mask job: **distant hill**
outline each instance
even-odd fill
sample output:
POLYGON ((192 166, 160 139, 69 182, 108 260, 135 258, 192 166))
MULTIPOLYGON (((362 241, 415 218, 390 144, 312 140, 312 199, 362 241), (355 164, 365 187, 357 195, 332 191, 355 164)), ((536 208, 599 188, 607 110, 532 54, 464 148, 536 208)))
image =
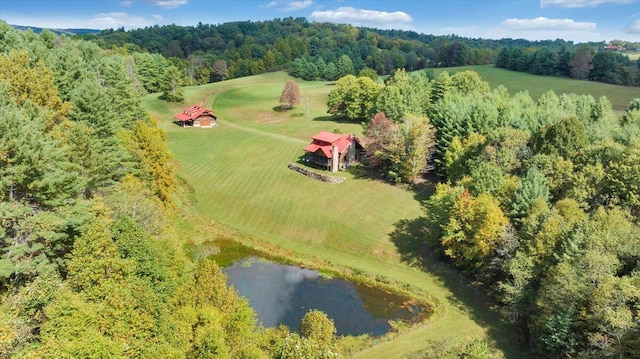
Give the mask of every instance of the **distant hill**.
MULTIPOLYGON (((288 18, 263 21, 238 21, 214 25, 199 23, 195 26, 157 25, 130 30, 122 28, 78 35, 84 39, 94 41, 104 48, 122 47, 133 53, 155 53, 171 59, 187 77, 186 84, 201 84, 227 78, 236 78, 289 68, 292 76, 307 80, 322 79, 332 81, 346 74, 356 74, 365 69, 371 69, 380 75, 387 75, 400 68, 412 71, 428 68, 494 64, 512 70, 541 75, 586 79, 619 85, 636 86, 640 85, 640 69, 637 62, 605 50, 608 45, 620 49, 638 49, 640 44, 618 40, 607 43, 603 41, 577 44, 563 39, 535 41, 508 38, 498 39, 467 38, 454 35, 438 36, 411 31, 374 29, 341 24, 309 22, 306 18, 288 18)), ((161 63, 150 58, 147 70, 161 63)))
POLYGON ((365 68, 374 69, 378 74, 385 75, 400 67, 410 71, 431 67, 492 64, 501 48, 508 46, 524 48, 548 47, 552 48, 573 47, 573 43, 562 40, 532 41, 517 39, 490 40, 465 38, 456 35, 438 36, 409 31, 366 28, 342 24, 309 22, 303 17, 288 18, 263 21, 238 21, 214 25, 199 23, 195 26, 157 25, 132 30, 118 29, 108 29, 96 34, 80 35, 85 39, 94 41, 104 48, 126 47, 128 51, 157 53, 167 58, 183 59, 184 71, 206 80, 216 61, 224 61, 228 67, 228 77, 235 78, 289 68, 297 58, 306 65, 312 63, 302 78, 325 78, 319 74, 329 68, 332 73, 357 72, 365 68), (338 60, 346 56, 349 61, 337 72, 338 60))
POLYGON ((101 32, 101 30, 95 29, 60 29, 44 28, 28 26, 18 25, 10 25, 14 28, 20 30, 24 30, 31 29, 35 33, 40 33, 46 29, 55 33, 59 35, 74 35, 93 34, 97 34, 101 32))

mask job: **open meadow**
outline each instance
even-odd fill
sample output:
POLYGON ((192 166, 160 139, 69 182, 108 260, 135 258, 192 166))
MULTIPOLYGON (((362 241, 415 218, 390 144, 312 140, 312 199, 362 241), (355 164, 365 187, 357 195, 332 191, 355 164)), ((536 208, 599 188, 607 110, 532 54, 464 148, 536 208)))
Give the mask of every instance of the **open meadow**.
POLYGON ((589 81, 585 81, 565 78, 534 75, 526 73, 497 68, 492 65, 474 65, 449 68, 442 68, 434 69, 434 74, 438 75, 443 71, 447 71, 451 74, 462 71, 471 70, 476 72, 493 87, 501 85, 505 86, 511 94, 523 91, 527 91, 535 101, 541 94, 552 89, 558 95, 565 93, 588 94, 597 99, 605 95, 610 101, 614 110, 620 113, 625 110, 630 103, 632 99, 640 97, 640 88, 636 87, 621 86, 589 81))
MULTIPOLYGON (((157 94, 146 96, 142 102, 167 133, 177 172, 194 190, 198 211, 215 222, 237 230, 244 244, 263 243, 285 250, 296 260, 312 265, 316 263, 367 276, 421 293, 426 293, 438 303, 437 315, 426 322, 398 335, 389 335, 355 357, 405 358, 430 346, 450 345, 486 334, 497 352, 497 357, 522 358, 515 334, 491 308, 491 303, 458 272, 424 251, 421 243, 422 215, 421 201, 428 197, 432 188, 426 184, 416 191, 393 185, 359 172, 339 172, 348 179, 345 183, 336 185, 315 181, 288 169, 289 163, 298 161, 311 136, 322 130, 362 135, 361 124, 334 120, 326 112, 326 102, 332 83, 299 81, 303 103, 288 111, 279 111, 278 100, 288 76, 280 72, 231 80, 203 86, 185 88, 186 101, 182 104, 172 104, 159 100, 157 94), (202 101, 218 115, 218 126, 208 129, 178 127, 171 118, 185 106, 202 101)), ((533 96, 552 88, 558 93, 582 90, 595 96, 616 94, 612 100, 620 106, 632 97, 631 89, 580 81, 541 77, 482 66, 455 68, 455 71, 473 69, 493 85, 503 84, 515 92, 527 88, 533 96)))
MULTIPOLYGON (((298 81, 303 101, 292 110, 280 111, 278 99, 289 75, 278 72, 185 88, 186 103, 174 104, 159 100, 157 94, 146 96, 142 102, 167 133, 177 172, 194 191, 197 210, 215 222, 237 230, 244 244, 265 243, 283 250, 296 260, 311 265, 315 263, 366 276, 426 293, 439 304, 438 314, 426 323, 396 336, 390 336, 358 355, 362 357, 404 357, 439 342, 449 345, 487 334, 500 356, 521 358, 515 336, 497 314, 490 310, 490 302, 457 271, 421 250, 422 201, 431 193, 430 185, 412 191, 357 172, 339 172, 348 179, 343 184, 333 185, 312 180, 287 168, 288 163, 299 161, 311 136, 322 130, 362 135, 361 124, 333 119, 325 110, 331 83, 298 81), (178 127, 172 121, 172 116, 186 106, 200 101, 212 108, 218 117, 218 126, 208 129, 178 127)), ((544 91, 588 93, 596 97, 607 95, 616 109, 621 111, 637 93, 637 89, 583 81, 537 76, 484 66, 468 66, 436 70, 455 72, 465 70, 475 70, 493 86, 504 85, 513 93, 526 90, 536 98, 544 91)))
POLYGON ((356 174, 339 172, 348 178, 344 184, 333 185, 312 180, 287 168, 289 163, 298 161, 311 136, 322 130, 361 134, 361 124, 333 121, 326 111, 327 96, 332 86, 325 82, 299 82, 303 101, 292 110, 280 112, 275 109, 287 75, 283 73, 272 73, 185 89, 185 104, 172 104, 159 100, 157 94, 146 96, 142 102, 168 134, 170 149, 174 155, 177 174, 186 180, 195 193, 197 209, 205 216, 239 231, 244 239, 267 242, 289 251, 300 260, 316 261, 401 285, 411 286, 439 301, 439 314, 426 323, 391 339, 385 339, 359 355, 363 357, 402 358, 437 342, 449 344, 484 335, 494 340, 499 357, 519 357, 514 336, 491 309, 479 291, 475 290, 454 270, 435 259, 418 265, 411 264, 413 253, 420 245, 413 235, 419 229, 422 215, 421 200, 429 194, 429 189, 415 192, 356 174), (215 109, 219 125, 211 129, 182 128, 172 123, 172 118, 184 105, 201 102, 215 109))

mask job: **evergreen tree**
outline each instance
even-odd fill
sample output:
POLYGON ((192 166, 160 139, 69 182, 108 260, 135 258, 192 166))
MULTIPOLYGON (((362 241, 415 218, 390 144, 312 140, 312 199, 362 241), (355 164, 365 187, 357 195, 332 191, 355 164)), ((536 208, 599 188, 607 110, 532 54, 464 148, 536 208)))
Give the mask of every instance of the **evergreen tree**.
POLYGON ((510 215, 516 220, 524 217, 535 199, 539 198, 544 201, 548 200, 550 195, 548 185, 546 179, 537 167, 530 167, 527 171, 524 177, 520 180, 520 185, 514 194, 510 204, 512 209, 510 215))
POLYGON ((622 80, 620 76, 618 65, 615 54, 605 51, 603 52, 599 52, 594 55, 591 62, 592 64, 592 68, 589 75, 589 78, 596 81, 619 85, 622 84, 622 80))
POLYGON ((330 81, 334 81, 338 79, 340 77, 336 66, 334 62, 329 62, 326 67, 323 73, 323 78, 326 80, 330 81))
POLYGON ((164 74, 163 81, 161 87, 163 93, 162 98, 169 102, 180 102, 184 101, 184 96, 183 91, 180 86, 182 85, 182 76, 179 71, 175 66, 170 66, 165 69, 164 74))
POLYGON ((355 73, 355 67, 353 62, 351 58, 347 55, 343 55, 338 58, 336 65, 338 79, 348 75, 354 75, 355 73))
POLYGON ((535 136, 533 140, 533 148, 535 152, 562 156, 569 159, 573 158, 577 153, 588 145, 588 140, 585 126, 575 117, 568 117, 549 124, 541 129, 535 136))
POLYGON ((72 92, 71 102, 74 107, 69 116, 71 120, 76 122, 69 132, 68 141, 73 159, 80 167, 80 176, 84 179, 85 185, 83 192, 86 198, 91 197, 93 192, 99 188, 112 184, 127 172, 127 156, 116 134, 120 132, 118 116, 111 105, 106 89, 98 85, 97 81, 91 77, 84 81, 72 92))

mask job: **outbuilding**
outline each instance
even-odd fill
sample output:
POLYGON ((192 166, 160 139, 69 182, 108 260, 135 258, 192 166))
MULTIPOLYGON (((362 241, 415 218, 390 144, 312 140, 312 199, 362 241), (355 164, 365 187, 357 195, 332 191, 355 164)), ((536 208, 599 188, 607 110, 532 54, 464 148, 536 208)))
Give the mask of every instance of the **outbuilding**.
POLYGON ((183 127, 192 127, 209 128, 217 125, 217 117, 212 110, 204 107, 200 104, 196 104, 189 107, 185 108, 182 112, 175 115, 174 118, 174 122, 183 127))

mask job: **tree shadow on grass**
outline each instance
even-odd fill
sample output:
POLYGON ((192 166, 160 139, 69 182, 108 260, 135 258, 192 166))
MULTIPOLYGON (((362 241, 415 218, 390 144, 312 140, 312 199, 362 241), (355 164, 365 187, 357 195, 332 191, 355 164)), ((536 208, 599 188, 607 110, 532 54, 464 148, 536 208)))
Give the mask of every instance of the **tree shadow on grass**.
MULTIPOLYGON (((448 289, 450 293, 446 297, 448 304, 460 311, 468 314, 470 318, 487 329, 488 338, 493 341, 495 346, 504 352, 506 358, 527 358, 526 349, 518 345, 519 340, 515 333, 515 328, 509 323, 494 309, 496 304, 485 292, 483 288, 474 283, 473 279, 469 277, 456 268, 441 254, 428 243, 433 240, 433 234, 426 216, 410 220, 401 220, 394 225, 395 229, 390 234, 391 240, 395 245, 403 261, 411 266, 433 275, 437 282, 448 289)), ((415 195, 418 198, 427 194, 419 192, 415 195)))
POLYGON ((377 168, 366 164, 366 160, 346 168, 348 172, 353 175, 354 179, 361 179, 379 181, 392 185, 403 187, 403 188, 414 193, 414 198, 422 204, 435 192, 435 188, 436 180, 435 176, 427 174, 418 181, 410 185, 402 183, 395 183, 391 180, 382 172, 377 168))
POLYGON ((353 175, 354 179, 364 179, 381 181, 392 184, 386 179, 382 173, 373 168, 362 163, 358 163, 348 167, 346 171, 353 175))
POLYGON ((329 116, 319 116, 312 119, 312 121, 326 122, 343 123, 349 123, 353 124, 358 122, 351 120, 347 119, 349 118, 340 117, 336 117, 332 115, 327 115, 329 116))

